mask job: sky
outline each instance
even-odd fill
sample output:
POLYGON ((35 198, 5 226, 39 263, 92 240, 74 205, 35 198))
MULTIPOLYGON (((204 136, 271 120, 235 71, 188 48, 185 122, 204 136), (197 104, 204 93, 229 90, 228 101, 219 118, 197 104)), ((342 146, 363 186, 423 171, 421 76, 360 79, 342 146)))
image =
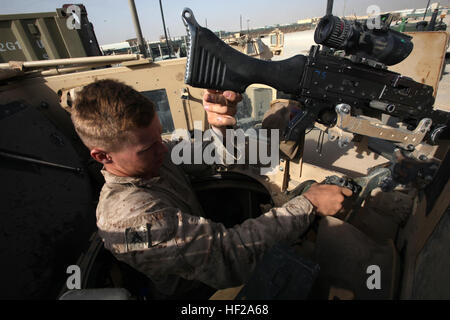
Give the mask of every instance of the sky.
MULTIPOLYGON (((294 23, 298 20, 313 17, 324 16, 327 0, 228 0, 224 1, 210 0, 162 0, 166 26, 171 37, 185 35, 186 31, 181 19, 181 13, 184 7, 191 8, 200 25, 205 26, 214 31, 239 31, 241 14, 243 29, 247 29, 247 23, 250 29, 270 25, 294 23)), ((98 41, 100 45, 120 42, 136 37, 129 6, 128 0, 80 0, 73 3, 82 3, 86 7, 89 21, 93 24, 98 41)), ((333 15, 366 15, 367 8, 372 5, 380 6, 381 12, 393 10, 419 8, 425 8, 428 0, 334 0, 333 15)), ((160 35, 164 35, 162 24, 159 0, 135 0, 137 10, 144 38, 151 41, 159 40, 160 35)), ((10 14, 40 12, 51 12, 71 1, 45 0, 0 0, 0 14, 10 14)), ((450 0, 440 1, 442 6, 450 6, 450 0)))

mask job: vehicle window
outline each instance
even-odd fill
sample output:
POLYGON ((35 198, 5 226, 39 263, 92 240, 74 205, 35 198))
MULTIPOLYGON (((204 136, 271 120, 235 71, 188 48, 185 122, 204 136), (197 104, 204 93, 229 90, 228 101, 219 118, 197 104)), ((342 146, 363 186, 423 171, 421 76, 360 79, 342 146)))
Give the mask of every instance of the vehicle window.
POLYGON ((249 54, 254 54, 255 52, 255 48, 254 50, 253 43, 251 42, 249 43, 247 43, 246 54, 251 55, 249 54))
POLYGON ((156 110, 160 120, 163 130, 163 134, 168 133, 172 133, 174 130, 174 125, 169 103, 167 96, 166 89, 159 89, 155 90, 140 92, 143 94, 156 104, 156 110))
POLYGON ((274 34, 270 36, 272 37, 271 38, 270 42, 272 46, 276 46, 277 44, 277 36, 278 35, 274 34))
POLYGON ((270 103, 273 99, 273 89, 266 87, 267 88, 257 87, 249 87, 243 95, 243 100, 238 104, 236 118, 237 122, 237 126, 245 130, 250 127, 254 127, 262 122, 263 117, 265 113, 270 107, 270 103))

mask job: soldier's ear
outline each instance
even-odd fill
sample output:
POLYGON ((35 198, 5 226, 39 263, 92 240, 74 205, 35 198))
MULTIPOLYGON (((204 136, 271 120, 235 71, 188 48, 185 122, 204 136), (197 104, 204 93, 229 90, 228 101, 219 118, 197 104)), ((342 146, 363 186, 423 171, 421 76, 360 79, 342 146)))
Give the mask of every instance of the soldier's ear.
POLYGON ((93 148, 90 152, 91 157, 97 161, 103 164, 107 164, 112 163, 112 159, 108 152, 98 148, 93 148))

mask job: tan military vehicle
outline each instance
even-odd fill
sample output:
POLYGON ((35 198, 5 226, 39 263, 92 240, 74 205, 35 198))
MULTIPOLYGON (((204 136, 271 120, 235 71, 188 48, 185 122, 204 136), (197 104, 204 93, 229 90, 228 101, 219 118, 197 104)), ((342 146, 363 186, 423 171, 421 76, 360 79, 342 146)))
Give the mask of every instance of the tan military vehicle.
POLYGON ((261 38, 250 38, 248 34, 241 35, 241 33, 236 33, 231 37, 224 39, 224 42, 239 51, 250 56, 264 60, 270 60, 273 56, 272 50, 266 45, 262 42, 261 38))
POLYGON ((284 41, 284 35, 282 31, 277 28, 278 29, 273 30, 268 36, 270 41, 270 45, 269 46, 274 55, 281 55, 283 51, 284 41))
MULTIPOLYGON (((208 125, 202 103, 203 90, 185 84, 186 58, 154 62, 139 55, 118 55, 15 62, 11 61, 0 64, 0 154, 3 203, 1 207, 2 219, 1 230, 2 298, 56 298, 68 291, 67 282, 72 265, 81 269, 81 289, 117 288, 121 298, 145 299, 149 297, 143 286, 145 277, 113 258, 105 248, 96 233, 95 210, 98 193, 103 183, 98 164, 93 161, 77 136, 70 121, 70 114, 74 97, 79 89, 95 80, 115 79, 130 85, 156 103, 165 136, 169 138, 175 128, 207 130, 208 125), (194 127, 196 121, 201 121, 201 128, 194 127)), ((388 192, 371 187, 356 209, 350 202, 348 212, 353 214, 319 220, 301 240, 298 247, 303 256, 320 265, 320 271, 309 297, 323 299, 450 299, 448 266, 450 262, 449 165, 448 141, 441 139, 436 146, 417 144, 421 164, 436 163, 432 176, 415 161, 400 174, 414 176, 414 185, 401 185, 388 192)), ((264 175, 252 167, 216 167, 216 174, 192 182, 206 212, 214 213, 210 218, 231 226, 263 213, 272 207, 282 205, 302 183, 312 180, 320 182, 331 176, 348 177, 363 181, 371 169, 384 167, 389 160, 367 148, 367 138, 363 135, 352 135, 339 127, 323 128, 331 137, 330 132, 355 140, 339 145, 332 139, 324 143, 324 131, 312 130, 298 141, 299 151, 292 157, 282 156, 274 171, 264 175), (232 203, 218 207, 212 199, 224 194, 233 199, 232 203)), ((238 116, 238 126, 245 128, 260 127, 264 115, 279 96, 275 89, 264 85, 251 85, 246 91, 238 116)), ((442 63, 418 70, 418 74, 430 77, 440 74, 442 63)), ((214 299, 237 297, 240 287, 215 293, 214 299)), ((365 133, 370 136, 392 130, 377 124, 365 133)), ((87 291, 92 299, 101 297, 102 291, 87 291)), ((433 45, 440 49, 443 41, 436 40, 433 45)), ((416 68, 417 60, 411 64, 403 70, 416 68)), ((421 83, 427 80, 415 77, 421 83)))

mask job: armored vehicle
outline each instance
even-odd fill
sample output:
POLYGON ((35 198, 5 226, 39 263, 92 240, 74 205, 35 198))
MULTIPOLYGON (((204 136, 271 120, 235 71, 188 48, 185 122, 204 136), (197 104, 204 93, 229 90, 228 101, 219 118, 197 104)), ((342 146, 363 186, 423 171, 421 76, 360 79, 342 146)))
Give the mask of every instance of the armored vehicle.
MULTIPOLYGON (((215 166, 215 173, 192 181, 193 186, 209 218, 230 227, 246 219, 259 216, 274 206, 280 206, 293 196, 300 194, 310 181, 335 183, 357 188, 357 196, 348 205, 347 215, 320 219, 299 241, 297 248, 304 258, 321 266, 308 297, 315 299, 450 299, 448 266, 450 262, 449 159, 449 141, 444 126, 434 128, 430 122, 419 122, 424 126, 411 129, 410 118, 401 123, 390 117, 371 118, 366 114, 347 114, 342 106, 332 111, 341 117, 334 121, 310 121, 307 130, 289 133, 295 140, 297 153, 283 153, 273 170, 265 174, 250 166, 238 167, 215 166), (234 200, 225 206, 214 201, 220 195, 234 200), (372 283, 371 276, 381 271, 381 278, 372 283), (383 134, 391 134, 397 138, 384 138, 383 134), (411 141, 405 145, 399 138, 411 141), (350 121, 350 125, 344 126, 342 121, 350 121), (323 141, 326 134, 330 141, 323 141)), ((96 232, 95 211, 99 191, 104 183, 99 164, 93 161, 73 129, 70 114, 77 91, 91 82, 102 79, 115 79, 130 85, 155 102, 165 137, 169 138, 174 129, 205 130, 209 127, 202 103, 203 89, 187 84, 186 58, 155 62, 138 54, 99 56, 15 62, 11 61, 0 64, 0 169, 2 180, 1 233, 2 288, 1 297, 11 299, 52 299, 64 297, 92 298, 151 299, 146 277, 116 259, 106 250, 96 232), (69 279, 75 270, 81 271, 79 286, 71 287, 69 279), (194 124, 201 120, 201 128, 194 124)), ((243 128, 260 128, 263 115, 272 108, 270 102, 293 97, 265 84, 252 84, 246 88, 237 125, 243 128)), ((444 59, 427 67, 417 61, 422 54, 416 51, 424 40, 419 37, 409 57, 399 69, 416 72, 411 76, 419 84, 416 99, 436 95, 438 82, 444 59)), ((240 291, 240 287, 218 292, 199 293, 199 298, 234 299, 240 291)), ((406 87, 413 82, 398 75, 397 97, 403 98, 411 94, 406 87)), ((395 109, 381 101, 370 105, 375 116, 395 109)), ((434 44, 438 53, 447 44, 447 34, 438 40, 434 44)), ((362 69, 388 71, 369 61, 362 69)), ((347 67, 355 66, 348 56, 340 62, 347 67)), ((42 25, 38 23, 36 30, 44 37, 42 25)), ((20 44, 24 49, 26 40, 18 38, 20 44)), ((440 106, 444 115, 448 107, 440 106)), ((203 33, 207 29, 194 29, 203 33)))

